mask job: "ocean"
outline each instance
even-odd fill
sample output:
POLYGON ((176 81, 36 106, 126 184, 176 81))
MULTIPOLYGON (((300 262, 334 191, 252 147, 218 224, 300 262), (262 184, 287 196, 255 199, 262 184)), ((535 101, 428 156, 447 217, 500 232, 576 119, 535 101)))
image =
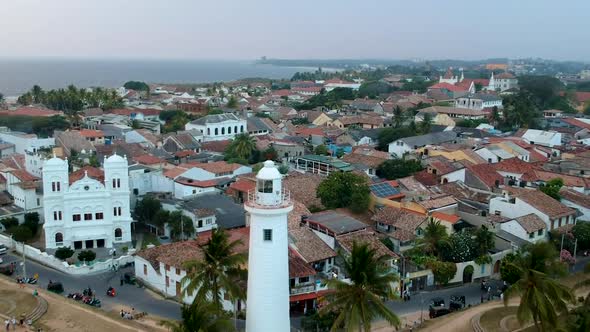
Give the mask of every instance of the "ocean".
POLYGON ((257 64, 253 61, 161 60, 105 60, 59 59, 0 59, 0 92, 6 96, 15 96, 27 91, 36 84, 47 90, 65 87, 70 84, 80 87, 120 87, 127 81, 133 80, 154 83, 200 83, 228 81, 244 78, 256 77, 278 79, 289 79, 296 71, 310 71, 316 69, 307 67, 287 67, 262 64, 257 64))

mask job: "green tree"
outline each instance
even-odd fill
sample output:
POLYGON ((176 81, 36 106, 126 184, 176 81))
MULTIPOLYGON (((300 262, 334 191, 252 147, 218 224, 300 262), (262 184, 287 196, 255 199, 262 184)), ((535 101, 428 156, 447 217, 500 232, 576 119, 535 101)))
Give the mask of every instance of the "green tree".
POLYGON ((404 117, 404 113, 402 109, 399 105, 396 105, 393 109, 393 119, 394 127, 396 128, 400 128, 402 125, 405 119, 404 117))
POLYGON ((238 106, 238 102, 236 98, 232 95, 229 99, 226 105, 226 107, 233 109, 237 108, 238 106))
POLYGON ((96 257, 96 253, 94 251, 90 250, 84 250, 80 252, 77 257, 79 261, 83 261, 88 262, 94 261, 96 257))
POLYGON ((381 129, 378 134, 378 146, 379 150, 384 151, 388 151, 388 145, 392 142, 396 140, 401 138, 408 137, 416 135, 416 128, 412 128, 410 126, 406 127, 401 127, 395 128, 389 127, 381 129))
POLYGON ((540 116, 539 108, 533 99, 533 96, 529 93, 525 91, 522 91, 517 94, 506 96, 503 100, 504 109, 502 110, 504 117, 500 123, 500 127, 509 130, 511 130, 523 127, 530 128, 534 128, 537 124, 537 120, 540 116))
POLYGON ((194 223, 193 225, 192 219, 182 214, 182 211, 175 211, 170 213, 168 219, 168 225, 170 228, 170 233, 172 238, 177 240, 190 238, 195 232, 194 223), (182 219, 182 224, 180 223, 182 219))
POLYGON ((17 218, 13 217, 10 217, 2 219, 1 218, 0 222, 3 226, 5 230, 15 227, 19 225, 19 222, 17 218))
POLYGON ((377 176, 391 180, 401 178, 411 175, 422 170, 422 166, 419 160, 408 160, 401 158, 391 159, 384 162, 378 166, 377 171, 377 176))
POLYGON ((289 166, 283 164, 278 167, 279 172, 284 175, 288 174, 289 170, 289 166))
POLYGON ((183 267, 187 271, 187 275, 182 279, 183 291, 183 295, 192 294, 196 292, 195 301, 205 301, 210 299, 214 306, 222 311, 222 290, 226 292, 232 300, 245 299, 244 290, 241 285, 245 279, 245 271, 240 267, 245 263, 247 258, 246 254, 238 252, 238 247, 242 245, 241 241, 236 241, 230 242, 227 233, 222 229, 216 228, 212 230, 211 237, 201 248, 203 255, 203 260, 191 260, 184 263, 183 267))
POLYGON ((422 122, 420 122, 420 130, 421 134, 426 134, 430 133, 432 122, 432 115, 429 113, 424 113, 422 122))
POLYGON ((489 251, 494 248, 495 244, 494 235, 486 226, 482 225, 483 226, 479 227, 475 233, 475 242, 476 240, 478 254, 480 257, 489 255, 489 251))
POLYGON ((319 155, 327 155, 328 153, 328 149, 325 145, 321 144, 317 146, 316 146, 314 150, 314 154, 319 155))
POLYGON ((162 205, 160 201, 155 198, 151 196, 145 196, 142 200, 138 202, 135 208, 134 213, 138 221, 144 223, 152 223, 153 219, 157 212, 162 209, 162 205))
POLYGON ((33 237, 33 234, 30 228, 24 225, 19 225, 8 229, 8 233, 12 235, 14 240, 18 242, 25 242, 29 240, 33 237))
POLYGON ((449 237, 449 244, 447 248, 443 252, 443 259, 446 261, 457 263, 470 261, 473 260, 479 256, 478 244, 474 235, 470 231, 466 231, 454 233, 449 237))
POLYGON ((149 85, 144 82, 138 81, 129 81, 123 84, 125 89, 129 89, 132 90, 149 92, 150 88, 149 89, 149 85))
POLYGON ((574 303, 575 297, 569 288, 555 280, 556 275, 565 273, 563 266, 557 259, 557 252, 550 243, 536 243, 526 247, 523 253, 512 262, 506 262, 518 273, 518 280, 509 287, 504 293, 504 304, 508 305, 509 300, 516 296, 520 296, 520 301, 517 318, 521 325, 532 320, 538 331, 551 331, 555 330, 559 315, 567 312, 567 303, 574 303))
POLYGON ((69 258, 73 256, 74 252, 70 247, 60 247, 56 249, 54 256, 59 259, 62 260, 68 259, 69 258))
POLYGON ((367 179, 363 176, 348 172, 332 172, 328 177, 321 182, 317 189, 316 195, 320 198, 322 203, 326 208, 331 209, 343 207, 350 207, 352 211, 359 213, 367 210, 370 199, 370 190, 368 184, 367 179))
POLYGON ((205 300, 199 299, 189 306, 185 305, 181 308, 181 313, 182 321, 178 322, 168 321, 165 320, 160 322, 159 325, 166 327, 172 332, 215 332, 236 331, 230 319, 227 314, 221 311, 212 303, 205 300))
POLYGON ((434 281, 439 285, 447 285, 452 278, 456 275, 457 269, 456 264, 451 262, 445 262, 437 260, 427 260, 426 266, 432 270, 434 277, 434 281))
POLYGON ((256 143, 254 138, 247 133, 241 133, 236 135, 227 148, 225 152, 225 157, 228 159, 236 158, 249 160, 253 154, 256 149, 256 143))
POLYGON ((573 226, 572 232, 575 238, 578 242, 578 248, 582 250, 590 249, 590 222, 586 221, 578 221, 574 227, 573 226))
POLYGON ((431 219, 428 223, 424 229, 424 233, 422 237, 418 238, 416 248, 422 252, 428 255, 437 256, 440 260, 443 249, 449 245, 449 237, 446 230, 446 227, 439 222, 431 219))
POLYGON ((37 233, 39 225, 39 215, 36 211, 31 213, 26 213, 24 217, 24 225, 30 229, 34 237, 37 233))
POLYGON ((362 83, 358 91, 358 96, 361 98, 368 97, 373 99, 377 97, 382 94, 386 94, 393 91, 393 87, 386 83, 377 81, 373 81, 371 82, 366 82, 362 83))
POLYGON ((557 200, 560 200, 561 196, 560 196, 559 192, 564 183, 562 179, 560 178, 555 178, 550 180, 544 185, 539 188, 542 192, 551 197, 557 200))
POLYGON ((342 328, 346 331, 370 331, 372 322, 378 318, 383 318, 392 326, 399 327, 401 323, 399 318, 385 305, 384 300, 394 299, 395 293, 392 284, 398 280, 397 275, 393 273, 388 265, 390 257, 386 256, 378 256, 375 249, 369 248, 368 244, 359 244, 354 241, 350 256, 342 257, 343 266, 350 278, 350 284, 337 279, 328 280, 327 285, 333 292, 325 296, 329 303, 319 311, 324 314, 333 312, 337 315, 332 328, 333 332, 342 328))
POLYGON ((0 94, 0 105, 2 105, 5 101, 4 95, 1 93, 0 94))

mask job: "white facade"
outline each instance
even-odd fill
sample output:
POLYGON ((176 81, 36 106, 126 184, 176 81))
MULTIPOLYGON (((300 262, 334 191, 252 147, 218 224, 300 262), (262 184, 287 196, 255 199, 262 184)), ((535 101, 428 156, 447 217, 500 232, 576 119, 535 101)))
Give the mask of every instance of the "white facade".
POLYGON ((85 175, 82 179, 70 184, 68 176, 68 162, 55 157, 46 161, 43 166, 44 209, 45 219, 44 225, 46 248, 56 248, 64 246, 69 246, 76 249, 102 247, 111 248, 114 243, 126 243, 131 241, 130 191, 127 159, 114 154, 104 160, 104 168, 105 182, 102 183, 85 175))
POLYGON ((15 153, 24 154, 27 149, 32 149, 49 148, 55 146, 55 142, 54 138, 46 138, 40 139, 34 134, 26 134, 26 133, 10 131, 4 127, 0 131, 0 141, 11 143, 15 145, 14 149, 15 153))
POLYGON ((536 144, 549 147, 561 146, 562 142, 562 134, 558 132, 552 131, 546 131, 533 129, 529 129, 523 134, 522 138, 528 143, 532 144, 536 144))
POLYGON ((401 140, 397 140, 395 141, 390 143, 388 147, 388 152, 391 154, 396 156, 400 158, 406 153, 408 153, 414 151, 414 149, 401 140))
POLYGON ((250 232, 248 270, 247 307, 246 332, 269 332, 290 331, 289 302, 289 267, 288 248, 289 244, 288 235, 288 214, 293 208, 289 198, 282 190, 282 176, 272 161, 266 161, 257 176, 257 186, 254 200, 248 200, 244 207, 250 215, 250 232))
POLYGON ((441 183, 447 183, 456 182, 458 181, 465 182, 465 172, 466 172, 465 168, 463 168, 446 174, 441 177, 441 183))
POLYGON ((6 190, 9 194, 13 196, 14 201, 14 205, 15 205, 23 209, 25 213, 34 212, 38 212, 41 217, 43 215, 42 206, 41 194, 36 192, 36 188, 32 188, 23 184, 19 178, 10 172, 0 172, 6 179, 6 190))
MULTIPOLYGON (((590 208, 583 206, 568 200, 563 197, 560 200, 561 203, 567 206, 578 210, 581 214, 577 219, 579 220, 590 221, 590 208)), ((583 191, 580 192, 583 193, 583 191)))
POLYGON ((479 98, 476 96, 465 96, 467 97, 462 97, 455 100, 455 107, 460 108, 464 108, 476 110, 482 110, 485 108, 494 108, 492 107, 502 108, 502 98, 484 100, 486 98, 479 98))
POLYGON ((552 230, 555 228, 568 224, 575 224, 574 216, 568 216, 556 219, 552 219, 548 216, 518 197, 510 198, 503 196, 489 199, 489 213, 503 216, 509 218, 517 218, 532 213, 536 215, 545 222, 547 230, 552 230))
POLYGON ((203 141, 212 141, 233 139, 236 134, 247 132, 247 120, 240 118, 234 114, 220 114, 218 115, 209 115, 186 124, 185 126, 185 130, 190 130, 194 129, 199 130, 203 133, 203 141))
POLYGON ((547 235, 545 229, 529 233, 515 220, 511 220, 500 224, 500 229, 529 242, 534 243, 545 240, 547 235))

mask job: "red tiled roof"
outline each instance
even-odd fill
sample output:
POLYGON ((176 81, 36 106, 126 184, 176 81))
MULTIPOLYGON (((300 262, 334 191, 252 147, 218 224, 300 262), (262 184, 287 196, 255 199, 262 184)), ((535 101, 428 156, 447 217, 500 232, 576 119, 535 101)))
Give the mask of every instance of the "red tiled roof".
POLYGON ((218 152, 223 153, 227 147, 231 142, 231 140, 221 140, 219 141, 215 141, 203 142, 201 146, 202 150, 207 151, 218 152))
POLYGON ((538 190, 522 189, 521 188, 507 187, 506 190, 516 197, 521 199, 541 212, 553 219, 574 214, 577 212, 574 209, 570 208, 549 196, 538 190))
POLYGON ((204 188, 213 187, 217 185, 221 180, 225 180, 227 178, 221 178, 209 180, 199 181, 200 180, 195 180, 183 177, 179 177, 175 179, 175 182, 184 185, 194 187, 204 188))
POLYGON ((525 174, 534 171, 535 167, 531 164, 523 161, 518 158, 511 158, 509 159, 505 159, 498 163, 492 164, 497 171, 503 171, 507 172, 525 174))
POLYGON ((323 296, 330 292, 330 290, 320 290, 322 291, 307 293, 299 294, 295 295, 291 295, 289 299, 290 302, 298 302, 306 300, 318 298, 323 296))
POLYGON ((39 179, 39 178, 27 172, 26 170, 22 169, 16 169, 18 170, 13 170, 9 172, 21 181, 21 182, 34 181, 39 179))
POLYGON ((175 167, 164 171, 163 175, 168 178, 173 179, 174 179, 182 174, 187 171, 187 169, 183 167, 175 167))
POLYGON ((462 87, 454 85, 447 83, 438 83, 436 84, 431 86, 427 89, 442 89, 454 92, 465 91, 466 91, 466 89, 462 87))
POLYGON ((433 218, 451 223, 451 224, 455 224, 461 219, 459 216, 455 215, 448 214, 436 211, 431 214, 431 215, 433 218))
POLYGON ((100 130, 83 129, 79 131, 79 133, 80 135, 87 138, 97 138, 104 137, 104 133, 100 130))
POLYGON ((115 109, 110 112, 111 113, 121 115, 129 116, 132 114, 136 114, 140 113, 144 115, 150 116, 154 115, 158 115, 163 111, 156 109, 115 109))
POLYGON ((309 136, 311 135, 324 136, 324 133, 322 128, 318 127, 313 128, 303 127, 297 127, 295 130, 295 134, 301 136, 309 136))
POLYGON ((161 163, 163 160, 159 158, 149 154, 144 154, 146 155, 143 155, 136 157, 133 158, 134 161, 140 164, 147 165, 152 165, 161 163))
POLYGON ((295 250, 289 248, 289 277, 292 278, 299 277, 314 276, 317 272, 307 263, 299 256, 295 250))
POLYGON ((83 178, 86 173, 88 174, 88 177, 92 178, 100 182, 104 182, 104 174, 103 170, 90 166, 84 166, 84 167, 76 171, 69 174, 69 183, 71 184, 83 178))
POLYGON ((185 167, 196 167, 204 170, 208 172, 216 174, 229 172, 233 172, 243 166, 243 165, 235 163, 228 163, 224 161, 216 161, 218 162, 202 163, 189 163, 179 165, 185 167))
POLYGON ((419 182, 426 186, 433 186, 439 183, 436 175, 428 173, 427 170, 424 170, 413 174, 414 179, 419 182))
POLYGON ((177 157, 182 158, 194 155, 197 153, 191 150, 183 150, 181 151, 177 151, 174 155, 177 157))
POLYGON ((247 179, 238 179, 238 180, 230 185, 229 188, 241 192, 248 192, 254 190, 256 186, 255 182, 247 179))
POLYGON ((579 120, 574 118, 563 118, 562 121, 567 123, 573 126, 588 129, 590 129, 590 124, 579 120))
POLYGON ((491 164, 478 164, 476 165, 471 165, 467 166, 468 170, 475 176, 485 184, 489 187, 496 186, 496 180, 498 184, 503 184, 503 177, 498 173, 496 171, 495 167, 491 164))

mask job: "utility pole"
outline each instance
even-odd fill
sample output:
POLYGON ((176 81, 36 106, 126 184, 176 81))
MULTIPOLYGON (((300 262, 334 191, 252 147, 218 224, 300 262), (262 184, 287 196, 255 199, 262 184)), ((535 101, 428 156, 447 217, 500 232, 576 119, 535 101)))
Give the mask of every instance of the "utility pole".
POLYGON ((561 245, 560 252, 560 262, 562 261, 561 254, 561 253, 563 250, 564 243, 564 239, 565 233, 562 233, 561 245))
POLYGON ((23 279, 26 278, 27 278, 26 267, 26 263, 25 246, 25 242, 23 241, 22 243, 23 247, 22 247, 23 269, 23 279))
POLYGON ((184 240, 184 236, 183 225, 184 224, 183 221, 182 214, 182 210, 180 210, 180 217, 181 233, 181 239, 184 240))

